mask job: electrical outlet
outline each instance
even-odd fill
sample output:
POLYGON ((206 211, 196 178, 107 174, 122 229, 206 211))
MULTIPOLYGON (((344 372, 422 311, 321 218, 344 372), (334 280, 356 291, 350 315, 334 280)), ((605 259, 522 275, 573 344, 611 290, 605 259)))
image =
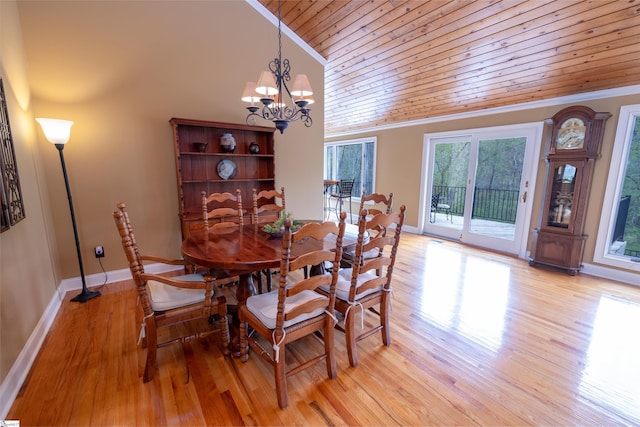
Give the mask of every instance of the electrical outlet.
POLYGON ((105 256, 103 246, 96 246, 94 249, 96 259, 97 258, 101 258, 105 256))

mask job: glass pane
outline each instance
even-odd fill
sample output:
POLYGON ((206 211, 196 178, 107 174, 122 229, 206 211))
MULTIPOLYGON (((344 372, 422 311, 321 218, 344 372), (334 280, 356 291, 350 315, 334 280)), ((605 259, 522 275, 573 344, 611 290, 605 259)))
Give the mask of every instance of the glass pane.
POLYGON ((364 169, 362 172, 364 184, 363 185, 363 189, 365 189, 367 194, 370 194, 374 192, 373 184, 374 172, 374 150, 375 146, 373 142, 369 142, 365 144, 364 160, 365 164, 364 169))
POLYGON ((335 146, 325 146, 325 178, 331 180, 335 179, 335 146))
POLYGON ((568 228, 571 219, 573 198, 574 192, 576 173, 576 167, 569 164, 565 164, 558 167, 554 170, 554 178, 551 190, 552 197, 550 201, 549 210, 547 214, 547 225, 553 227, 568 228))
POLYGON ((469 231, 473 233, 511 240, 515 238, 515 226, 519 195, 527 138, 521 138, 510 138, 479 141, 477 166, 471 219, 469 231))
POLYGON ((621 191, 616 208, 616 212, 614 230, 609 249, 609 253, 619 255, 628 256, 634 258, 640 258, 640 120, 635 116, 632 137, 626 159, 624 179, 621 187, 621 191))
POLYGON ((362 144, 350 144, 337 147, 337 180, 356 180, 352 189, 352 196, 358 197, 362 187, 361 177, 362 155, 362 144))
POLYGON ((435 145, 432 181, 433 185, 430 213, 430 222, 437 224, 462 230, 466 191, 466 184, 468 172, 470 145, 469 141, 448 143, 439 143, 435 145))

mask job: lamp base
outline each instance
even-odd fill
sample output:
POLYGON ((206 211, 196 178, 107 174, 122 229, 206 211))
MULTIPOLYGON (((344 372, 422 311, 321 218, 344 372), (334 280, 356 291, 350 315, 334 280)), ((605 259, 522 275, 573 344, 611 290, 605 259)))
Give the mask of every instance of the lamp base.
POLYGON ((83 288, 83 291, 79 294, 73 298, 72 297, 71 301, 84 303, 89 300, 93 298, 97 297, 101 295, 101 293, 97 291, 90 291, 86 288, 83 288))

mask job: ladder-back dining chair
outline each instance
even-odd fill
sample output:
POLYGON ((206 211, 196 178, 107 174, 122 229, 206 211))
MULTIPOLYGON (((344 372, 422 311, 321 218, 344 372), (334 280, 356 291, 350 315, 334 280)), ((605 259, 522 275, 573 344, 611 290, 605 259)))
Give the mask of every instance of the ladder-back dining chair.
POLYGON ((263 190, 259 192, 254 188, 252 192, 253 211, 252 216, 252 223, 257 224, 265 224, 273 222, 279 219, 281 212, 286 210, 285 188, 281 187, 280 192, 274 190, 263 190))
MULTIPOLYGON (((380 193, 372 193, 366 196, 366 190, 363 190, 361 198, 359 213, 366 208, 368 213, 367 218, 368 219, 378 214, 383 213, 388 214, 392 212, 393 197, 393 193, 391 193, 387 196, 380 193)), ((353 263, 355 255, 355 247, 344 248, 341 267, 349 268, 353 263)), ((376 250, 375 250, 362 255, 366 259, 379 256, 376 250)), ((386 232, 386 229, 380 229, 374 235, 374 237, 381 233, 386 232)), ((373 233, 374 229, 369 232, 373 233)))
POLYGON ((217 288, 213 277, 193 273, 193 267, 183 260, 173 260, 160 257, 140 254, 124 202, 120 203, 113 214, 118 231, 121 237, 121 241, 137 291, 142 311, 140 341, 147 350, 143 381, 147 382, 153 379, 156 366, 157 349, 172 343, 182 342, 184 351, 184 343, 193 338, 202 338, 217 331, 220 335, 224 354, 229 354, 229 344, 230 340, 227 313, 226 299, 217 288), (144 261, 184 266, 186 274, 168 277, 161 275, 144 273, 144 261), (173 337, 163 342, 158 342, 158 330, 177 324, 188 324, 197 329, 192 334, 173 337), (217 315, 218 328, 212 326, 214 313, 217 315))
MULTIPOLYGON (((347 349, 350 366, 358 366, 357 343, 381 330, 383 344, 388 347, 391 343, 389 324, 391 283, 406 207, 402 205, 398 213, 379 214, 367 220, 367 210, 361 211, 358 223, 358 240, 356 246, 355 259, 352 267, 340 270, 335 292, 336 296, 335 310, 344 316, 344 323, 337 325, 338 329, 345 332, 347 349), (373 313, 378 317, 377 326, 365 330, 364 313, 373 313), (355 319, 359 312, 361 316, 360 333, 356 328, 355 319), (378 257, 365 259, 364 253, 378 252, 378 257), (380 229, 388 230, 387 232, 374 235, 380 229)), ((319 291, 326 295, 330 293, 329 287, 323 285, 319 291)))
MULTIPOLYGON (((219 193, 215 192, 208 195, 205 191, 201 191, 202 203, 202 219, 203 226, 207 233, 220 228, 235 227, 244 224, 244 212, 242 204, 242 197, 240 189, 236 189, 235 194, 227 192, 219 193)), ((235 285, 239 281, 239 276, 231 276, 230 272, 225 270, 217 270, 209 269, 209 274, 215 276, 218 287, 223 287, 235 285)))
MULTIPOLYGON (((285 188, 282 186, 280 192, 274 190, 263 190, 259 192, 254 188, 252 191, 253 206, 252 221, 253 224, 265 224, 272 223, 279 219, 282 212, 286 210, 285 188)), ((266 288, 269 293, 272 288, 272 276, 273 272, 270 268, 257 272, 258 292, 263 293, 263 285, 262 276, 265 275, 266 288)))
POLYGON ((335 378, 337 374, 334 346, 334 333, 335 317, 334 313, 335 289, 345 227, 345 212, 340 215, 339 222, 307 223, 297 232, 291 232, 291 220, 286 219, 282 242, 282 254, 278 287, 277 291, 251 296, 247 299, 246 304, 239 306, 241 359, 247 361, 249 347, 271 364, 274 369, 277 399, 281 409, 288 406, 287 377, 324 360, 329 378, 335 378), (318 331, 322 331, 321 337, 324 343, 324 349, 321 353, 287 370, 286 363, 286 350, 287 344, 318 331), (295 272, 305 266, 321 265, 327 261, 333 264, 332 272, 324 272, 302 280, 295 272), (292 246, 305 245, 314 249, 292 259, 292 246), (265 350, 255 335, 259 335, 271 345, 271 351, 265 350), (327 247, 324 242, 331 234, 336 243, 327 247), (324 296, 314 290, 324 285, 328 290, 324 296), (249 332, 249 327, 255 331, 252 336, 249 332))
POLYGON ((363 189, 360 203, 359 212, 366 208, 369 216, 373 216, 380 213, 392 213, 393 193, 391 193, 387 196, 383 194, 379 193, 372 193, 368 195, 366 194, 366 190, 363 189))
POLYGON ((205 228, 210 229, 220 226, 226 226, 236 224, 244 225, 244 213, 242 203, 242 197, 240 189, 237 189, 235 195, 229 192, 219 193, 212 193, 208 195, 205 191, 201 191, 202 199, 202 218, 205 228))

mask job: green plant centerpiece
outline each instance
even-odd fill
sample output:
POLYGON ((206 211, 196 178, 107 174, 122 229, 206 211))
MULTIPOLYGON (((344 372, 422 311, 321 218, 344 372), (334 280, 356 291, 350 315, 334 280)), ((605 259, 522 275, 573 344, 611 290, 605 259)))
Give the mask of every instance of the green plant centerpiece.
POLYGON ((263 225, 263 230, 273 236, 281 236, 284 231, 284 223, 286 219, 291 219, 291 231, 294 232, 298 230, 302 227, 303 223, 293 218, 292 214, 284 210, 280 212, 279 218, 275 222, 263 225))

